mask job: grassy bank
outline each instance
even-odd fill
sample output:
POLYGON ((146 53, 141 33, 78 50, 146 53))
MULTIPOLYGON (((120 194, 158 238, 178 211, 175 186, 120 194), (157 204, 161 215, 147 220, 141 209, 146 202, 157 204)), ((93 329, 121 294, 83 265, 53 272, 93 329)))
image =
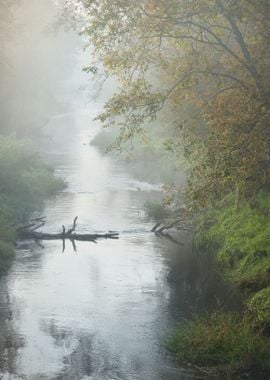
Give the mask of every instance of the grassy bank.
POLYGON ((225 372, 228 375, 253 374, 262 375, 270 370, 270 342, 268 338, 256 332, 253 328, 248 318, 239 314, 227 313, 214 313, 208 316, 196 318, 192 321, 182 323, 167 341, 167 347, 175 354, 181 363, 194 365, 206 370, 210 374, 225 372))
POLYGON ((53 170, 42 161, 29 142, 17 139, 14 135, 9 137, 0 136, 0 273, 7 269, 14 255, 14 244, 16 237, 15 231, 16 225, 27 220, 33 212, 41 210, 46 199, 54 194, 64 186, 63 181, 55 176, 53 170))
POLYGON ((196 317, 193 321, 181 324, 173 333, 167 343, 168 348, 175 353, 181 362, 203 367, 210 367, 215 369, 240 372, 244 371, 270 371, 270 211, 270 196, 268 192, 260 192, 250 205, 246 202, 235 207, 234 196, 228 196, 219 206, 207 211, 199 222, 199 231, 197 237, 197 246, 203 246, 213 251, 226 279, 234 284, 241 292, 245 301, 245 307, 242 313, 233 314, 229 312, 218 311, 206 317, 196 317))

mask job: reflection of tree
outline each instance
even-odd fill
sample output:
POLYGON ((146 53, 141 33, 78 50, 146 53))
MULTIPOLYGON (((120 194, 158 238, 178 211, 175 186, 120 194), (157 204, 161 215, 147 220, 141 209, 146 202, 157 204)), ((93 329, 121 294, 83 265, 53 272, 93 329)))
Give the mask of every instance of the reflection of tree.
POLYGON ((126 379, 124 371, 122 373, 121 364, 119 358, 114 355, 112 356, 106 346, 106 342, 97 341, 96 337, 86 330, 71 330, 57 326, 55 320, 52 320, 48 323, 44 321, 42 323, 42 330, 53 338, 57 347, 63 348, 63 359, 62 357, 63 368, 61 372, 54 377, 55 379, 70 380, 83 378, 86 376, 92 376, 95 378, 107 378, 111 374, 113 378, 118 377, 116 378, 126 379))
POLYGON ((0 339, 0 372, 6 372, 10 374, 16 374, 16 362, 18 351, 23 345, 23 341, 22 337, 17 334, 14 324, 14 310, 13 310, 7 287, 6 279, 2 278, 0 282, 0 290, 1 288, 0 297, 0 332, 1 330, 0 339))
POLYGON ((213 256, 209 253, 197 251, 192 248, 191 244, 188 240, 183 248, 172 245, 168 249, 170 257, 170 267, 167 279, 171 287, 171 291, 170 308, 173 315, 177 314, 184 317, 190 316, 192 313, 212 310, 216 308, 234 308, 238 303, 238 298, 236 294, 232 292, 229 284, 225 283, 221 273, 218 268, 213 256))

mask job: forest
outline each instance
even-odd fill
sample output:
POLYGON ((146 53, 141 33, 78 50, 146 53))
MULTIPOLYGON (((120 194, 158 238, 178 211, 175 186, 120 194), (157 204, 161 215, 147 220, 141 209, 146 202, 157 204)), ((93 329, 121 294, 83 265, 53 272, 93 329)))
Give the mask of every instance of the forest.
MULTIPOLYGON (((0 104, 1 113, 0 136, 0 272, 7 273, 14 260, 18 237, 15 232, 32 218, 40 216, 46 202, 69 186, 64 177, 55 174, 54 166, 48 163, 39 150, 41 139, 47 146, 55 144, 43 131, 49 120, 48 115, 56 116, 69 111, 68 99, 62 99, 54 85, 56 78, 66 80, 75 62, 77 49, 85 49, 82 71, 88 81, 108 90, 102 108, 88 125, 100 125, 99 131, 88 145, 114 160, 122 160, 126 168, 140 183, 135 189, 141 192, 141 181, 162 184, 162 200, 149 196, 144 204, 145 212, 153 223, 176 224, 181 231, 188 226, 192 232, 192 250, 211 258, 215 263, 224 283, 229 284, 231 292, 239 294, 238 307, 231 307, 224 297, 214 309, 196 312, 188 318, 180 318, 170 331, 165 331, 161 345, 181 366, 194 369, 207 378, 236 378, 267 379, 270 372, 270 128, 270 5, 269 0, 67 0, 59 3, 56 23, 50 7, 27 2, 23 12, 15 0, 9 0, 0 6, 0 38, 2 46, 0 104), (22 36, 21 21, 36 12, 38 16, 36 21, 29 21, 29 33, 22 36), (74 53, 69 55, 69 39, 74 53), (52 42, 56 34, 58 39, 56 45, 52 42), (34 37, 42 38, 42 46, 34 37), (42 17, 45 8, 47 20, 42 17)), ((90 161, 88 170, 90 183, 94 164, 90 161)))

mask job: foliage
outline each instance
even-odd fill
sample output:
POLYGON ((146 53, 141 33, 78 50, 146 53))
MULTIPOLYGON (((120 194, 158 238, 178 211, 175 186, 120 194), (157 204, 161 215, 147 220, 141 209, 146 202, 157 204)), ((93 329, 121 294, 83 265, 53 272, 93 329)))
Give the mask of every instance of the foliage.
POLYGON ((269 86, 269 40, 268 36, 270 7, 266 1, 258 2, 245 0, 236 2, 220 0, 170 0, 140 1, 126 0, 112 2, 108 0, 90 0, 84 2, 86 27, 83 32, 93 47, 93 61, 89 66, 89 71, 98 72, 100 65, 94 64, 101 61, 107 75, 115 76, 120 84, 119 89, 106 104, 104 111, 98 118, 107 126, 120 126, 120 135, 113 147, 120 148, 137 135, 146 137, 146 123, 160 118, 164 110, 171 115, 166 128, 174 129, 177 135, 169 141, 172 152, 182 146, 190 165, 186 194, 189 207, 200 209, 233 191, 241 198, 249 200, 259 189, 269 182, 270 171, 269 150, 270 143, 269 126, 270 109, 268 100, 269 86))
POLYGON ((158 202, 146 201, 144 207, 146 212, 149 217, 154 219, 157 221, 162 221, 166 219, 171 216, 172 216, 172 211, 164 206, 162 203, 158 202))
POLYGON ((27 220, 33 211, 40 210, 46 198, 54 194, 64 186, 63 181, 55 177, 52 169, 46 166, 41 160, 29 142, 17 139, 14 135, 6 137, 0 136, 0 244, 0 271, 4 268, 8 260, 13 254, 13 250, 10 244, 13 242, 15 237, 14 228, 16 224, 27 220))
POLYGON ((215 241, 221 245, 221 249, 219 251, 220 256, 225 253, 237 254, 239 252, 246 254, 262 251, 269 252, 269 239, 268 235, 270 228, 270 223, 269 216, 262 213, 256 208, 252 208, 248 203, 243 203, 237 210, 234 205, 221 210, 220 213, 216 212, 217 221, 209 230, 207 234, 208 239, 215 241))
POLYGON ((180 361, 185 364, 189 363, 208 367, 214 366, 215 367, 227 365, 230 369, 251 368, 270 369, 270 342, 265 338, 253 331, 247 318, 243 318, 240 314, 226 313, 214 313, 205 317, 198 317, 191 321, 185 322, 174 331, 167 342, 167 346, 171 351, 175 353, 180 361))
MULTIPOLYGON (((134 138, 130 146, 128 151, 125 151, 125 161, 131 174, 140 180, 155 183, 161 183, 170 186, 175 183, 179 185, 184 183, 185 175, 185 163, 182 154, 175 154, 169 152, 168 141, 164 142, 163 133, 163 125, 156 125, 155 128, 151 132, 151 138, 144 142, 143 143, 140 139, 134 138)), ((96 146, 104 153, 115 154, 115 151, 110 149, 111 142, 116 138, 117 134, 116 128, 114 129, 102 129, 91 142, 92 145, 96 146)))
MULTIPOLYGON (((242 292, 246 301, 246 307, 242 315, 242 320, 238 327, 240 332, 245 325, 255 339, 249 340, 252 350, 257 347, 258 340, 267 347, 269 347, 269 338, 264 336, 269 335, 270 323, 269 295, 270 277, 270 247, 269 243, 270 225, 270 196, 268 191, 260 191, 252 202, 242 201, 235 207, 235 194, 229 195, 213 207, 206 210, 198 219, 197 227, 199 228, 197 243, 208 247, 215 251, 221 268, 226 277, 232 281, 242 292)), ((194 325, 190 325, 187 333, 185 329, 179 331, 186 337, 201 335, 201 330, 197 327, 204 328, 206 321, 199 319, 194 325)), ((209 361, 204 355, 206 362, 211 362, 211 351, 213 343, 210 339, 205 340, 204 354, 209 353, 209 361)), ((195 349, 194 360, 200 360, 201 349, 199 344, 199 350, 195 349)), ((228 334, 239 334, 234 329, 234 324, 228 326, 228 334)), ((231 354, 223 350, 224 360, 229 359, 231 354)), ((209 335, 215 329, 215 325, 208 325, 209 335)), ((181 340, 181 344, 189 346, 188 340, 181 340)), ((261 364, 268 363, 265 357, 261 364)), ((239 341, 233 343, 238 347, 239 341)))
POLYGON ((54 193, 63 187, 63 182, 59 179, 55 179, 52 169, 46 166, 41 160, 29 142, 18 140, 13 136, 6 137, 0 136, 0 192, 2 208, 5 208, 5 213, 14 220, 20 221, 25 219, 35 210, 41 207, 44 200, 48 196, 54 193))
POLYGON ((254 200, 252 206, 246 202, 241 203, 238 208, 235 208, 233 196, 228 197, 218 206, 208 212, 208 218, 212 218, 212 225, 202 232, 202 225, 200 226, 201 230, 200 240, 208 246, 214 246, 217 250, 218 259, 227 275, 237 283, 241 288, 253 291, 259 290, 270 284, 270 246, 269 242, 270 226, 270 217, 269 213, 270 203, 270 198, 268 192, 260 192, 254 200))
POLYGON ((249 301, 248 304, 248 311, 253 324, 263 330, 265 334, 270 335, 270 287, 268 287, 256 293, 249 301))
MULTIPOLYGON (((168 151, 177 156, 181 151, 187 161, 188 175, 185 190, 186 210, 193 215, 198 211, 203 215, 200 237, 202 241, 218 251, 218 258, 227 275, 241 287, 253 293, 269 286, 270 260, 270 217, 269 213, 270 201, 267 192, 270 182, 270 136, 269 131, 270 109, 269 97, 270 89, 270 51, 269 46, 270 6, 268 1, 244 0, 239 1, 223 0, 118 0, 113 2, 108 0, 88 0, 82 2, 85 10, 85 28, 83 32, 93 49, 93 58, 86 71, 99 75, 101 63, 106 75, 116 76, 119 85, 118 90, 108 101, 98 119, 106 127, 117 127, 121 132, 112 147, 121 150, 136 138, 146 141, 152 138, 151 130, 165 117, 163 141, 168 151)), ((265 340, 253 332, 248 321, 229 315, 215 315, 207 320, 197 320, 180 332, 176 343, 176 351, 181 359, 205 363, 211 361, 213 365, 239 361, 243 363, 261 363, 269 357, 269 341, 264 349, 259 347, 265 340)), ((179 197, 176 190, 173 196, 179 197)))

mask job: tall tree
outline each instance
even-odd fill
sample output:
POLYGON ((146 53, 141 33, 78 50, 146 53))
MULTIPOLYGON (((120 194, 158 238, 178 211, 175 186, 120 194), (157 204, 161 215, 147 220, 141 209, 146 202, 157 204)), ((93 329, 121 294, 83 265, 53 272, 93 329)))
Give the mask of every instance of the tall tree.
POLYGON ((117 144, 123 144, 137 134, 143 134, 146 122, 151 121, 160 115, 160 111, 165 109, 171 113, 172 124, 179 132, 179 138, 169 142, 172 151, 182 144, 191 163, 190 174, 188 182, 188 193, 194 206, 204 206, 224 193, 232 191, 248 199, 263 186, 268 184, 270 178, 269 89, 269 71, 270 53, 269 47, 270 19, 270 7, 268 1, 242 0, 237 2, 230 0, 119 0, 112 2, 108 0, 83 0, 86 14, 87 25, 84 31, 94 49, 95 61, 89 65, 88 70, 95 73, 99 68, 94 63, 102 61, 105 72, 110 75, 116 76, 121 85, 120 89, 107 103, 99 119, 107 126, 120 125, 121 131, 117 144))

